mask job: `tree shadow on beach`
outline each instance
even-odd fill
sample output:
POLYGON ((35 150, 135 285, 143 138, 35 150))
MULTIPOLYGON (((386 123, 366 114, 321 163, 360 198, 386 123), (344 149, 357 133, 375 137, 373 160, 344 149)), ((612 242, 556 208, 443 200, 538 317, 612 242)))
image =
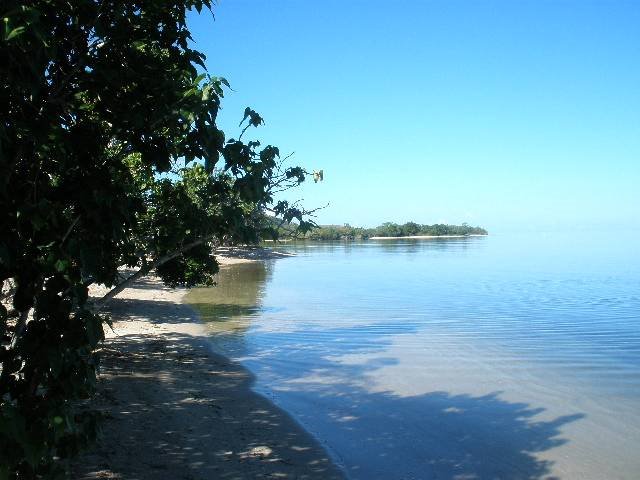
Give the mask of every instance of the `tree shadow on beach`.
MULTIPOLYGON (((229 479, 258 478, 322 479, 339 478, 327 456, 287 414, 250 389, 255 379, 240 365, 211 353, 200 337, 175 333, 153 336, 124 334, 106 342, 98 406, 109 416, 104 425, 104 441, 76 467, 75 478, 138 478, 229 479)), ((287 383, 287 407, 299 422, 312 428, 315 435, 326 440, 334 460, 354 479, 410 479, 491 480, 498 479, 551 480, 553 463, 538 456, 569 441, 561 435, 564 426, 583 417, 580 413, 551 418, 540 408, 526 403, 505 401, 498 392, 480 396, 439 392, 404 397, 391 392, 373 392, 355 382, 331 381, 336 370, 341 369, 342 378, 365 378, 368 372, 393 364, 396 359, 377 357, 358 365, 339 364, 339 351, 330 352, 322 342, 287 350, 275 331, 267 336, 268 353, 260 352, 253 361, 270 361, 269 356, 282 358, 295 367, 294 377, 300 381, 287 383)), ((110 311, 120 318, 127 312, 144 311, 154 324, 193 322, 193 311, 187 306, 158 301, 115 299, 110 311)), ((354 347, 358 352, 384 351, 384 343, 371 344, 364 341, 354 347)), ((335 335, 349 335, 349 328, 335 329, 335 335)), ((353 336, 363 334, 354 326, 353 336)))
POLYGON ((338 479, 342 477, 326 454, 299 425, 286 414, 249 389, 253 379, 244 369, 210 352, 201 337, 174 333, 155 336, 141 335, 121 335, 106 342, 102 355, 103 359, 98 393, 91 405, 103 413, 102 432, 98 444, 74 463, 72 477, 79 479, 117 478, 136 479, 242 479, 255 478, 338 479))

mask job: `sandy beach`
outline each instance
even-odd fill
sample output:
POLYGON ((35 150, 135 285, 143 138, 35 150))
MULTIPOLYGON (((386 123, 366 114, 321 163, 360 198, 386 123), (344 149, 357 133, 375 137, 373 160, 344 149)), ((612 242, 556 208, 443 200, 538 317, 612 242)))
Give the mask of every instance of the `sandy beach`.
MULTIPOLYGON (((203 327, 190 307, 181 303, 186 290, 164 288, 156 277, 147 277, 117 296, 108 306, 115 328, 106 332, 97 394, 92 406, 103 413, 105 419, 99 443, 74 463, 72 479, 238 479, 271 478, 294 479, 340 479, 342 475, 329 459, 323 448, 287 414, 250 389, 254 379, 243 367, 210 351, 203 327)), ((220 258, 222 266, 262 258, 265 254, 254 248, 225 253, 233 257, 220 258)))

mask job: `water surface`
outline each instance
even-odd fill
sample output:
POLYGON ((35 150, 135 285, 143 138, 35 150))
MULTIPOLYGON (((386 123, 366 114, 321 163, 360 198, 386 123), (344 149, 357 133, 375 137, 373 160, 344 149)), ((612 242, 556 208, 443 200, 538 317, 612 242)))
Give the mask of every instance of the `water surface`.
POLYGON ((211 330, 215 350, 241 362, 256 375, 256 390, 269 397, 315 435, 352 479, 543 479, 636 479, 640 470, 640 244, 634 236, 535 234, 428 240, 373 241, 349 243, 287 245, 298 256, 269 262, 238 265, 222 270, 217 288, 193 290, 188 299, 199 307, 211 330))

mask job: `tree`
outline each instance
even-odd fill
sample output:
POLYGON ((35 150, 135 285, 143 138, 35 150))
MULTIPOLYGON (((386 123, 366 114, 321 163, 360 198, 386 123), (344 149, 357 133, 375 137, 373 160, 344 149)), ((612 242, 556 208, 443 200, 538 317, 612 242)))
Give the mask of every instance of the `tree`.
POLYGON ((185 13, 190 9, 211 10, 212 0, 155 1, 91 0, 22 2, 5 0, 0 8, 3 20, 0 48, 0 279, 2 290, 0 309, 0 478, 57 478, 65 475, 65 462, 95 435, 95 415, 72 408, 76 400, 89 397, 94 386, 97 361, 94 351, 103 338, 104 316, 98 312, 101 304, 139 276, 155 269, 167 285, 209 284, 218 268, 211 251, 222 242, 251 242, 277 231, 271 214, 306 231, 313 225, 300 205, 275 200, 277 193, 300 184, 307 173, 300 167, 286 167, 276 147, 242 139, 248 128, 263 124, 261 116, 247 107, 238 139, 228 139, 215 124, 226 80, 206 73, 205 56, 192 48, 185 13), (114 286, 103 302, 89 302, 87 287, 96 282, 114 286), (125 280, 119 275, 121 265, 138 270, 125 280))
POLYGON ((420 225, 414 222, 406 222, 402 227, 402 235, 405 236, 411 236, 418 235, 420 231, 420 225))

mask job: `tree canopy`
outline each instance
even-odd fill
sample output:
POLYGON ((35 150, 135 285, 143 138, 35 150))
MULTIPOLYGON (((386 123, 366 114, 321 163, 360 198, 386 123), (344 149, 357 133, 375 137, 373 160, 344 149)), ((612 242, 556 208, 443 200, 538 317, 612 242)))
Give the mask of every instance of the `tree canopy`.
POLYGON ((227 80, 207 74, 204 55, 194 49, 186 21, 187 10, 211 10, 212 0, 157 1, 83 0, 64 2, 53 0, 19 1, 4 0, 0 9, 3 21, 0 42, 0 280, 2 291, 0 310, 0 478, 56 478, 65 476, 65 462, 96 433, 95 415, 73 408, 78 399, 86 398, 94 388, 97 360, 94 351, 102 340, 105 317, 88 297, 88 287, 95 282, 114 287, 107 298, 114 295, 132 280, 154 269, 168 286, 209 284, 218 268, 211 249, 223 242, 252 242, 278 233, 271 216, 294 222, 304 231, 312 226, 301 206, 275 200, 275 194, 301 183, 307 174, 301 167, 287 167, 274 146, 243 140, 248 128, 262 125, 262 116, 247 107, 237 138, 229 138, 215 125, 227 80), (138 273, 123 280, 119 267, 133 268, 138 273))

